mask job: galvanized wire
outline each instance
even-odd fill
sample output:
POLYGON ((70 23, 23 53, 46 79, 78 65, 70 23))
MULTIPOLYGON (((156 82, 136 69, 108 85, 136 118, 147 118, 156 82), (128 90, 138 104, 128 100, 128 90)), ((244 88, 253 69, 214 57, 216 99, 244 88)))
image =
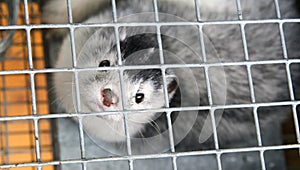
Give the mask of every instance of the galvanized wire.
POLYGON ((31 82, 30 86, 32 98, 32 115, 20 116, 4 116, 0 117, 0 122, 4 122, 18 120, 32 120, 34 124, 35 148, 37 162, 0 165, 0 168, 33 167, 40 169, 44 166, 53 165, 60 165, 81 163, 84 170, 87 169, 87 163, 96 162, 119 161, 125 160, 129 162, 129 168, 133 170, 133 160, 157 158, 172 158, 173 169, 177 170, 177 158, 181 157, 212 154, 216 155, 219 170, 222 170, 221 161, 221 155, 226 153, 259 152, 261 160, 261 168, 266 170, 264 156, 265 151, 275 150, 296 149, 300 149, 299 121, 297 115, 297 106, 300 105, 300 101, 295 100, 292 84, 290 65, 295 63, 300 64, 300 59, 289 59, 283 29, 283 25, 287 23, 300 23, 300 19, 281 19, 278 1, 274 0, 276 9, 277 19, 253 20, 243 20, 243 13, 240 0, 236 0, 237 14, 237 20, 231 21, 215 21, 201 22, 201 12, 197 0, 195 0, 195 11, 198 22, 187 21, 187 22, 159 22, 157 0, 153 0, 153 9, 156 21, 144 23, 125 23, 127 22, 118 23, 118 18, 116 5, 116 1, 112 0, 112 5, 113 23, 98 23, 94 24, 80 23, 73 23, 71 0, 67 0, 68 14, 68 24, 50 24, 30 25, 29 22, 27 0, 24 0, 25 16, 25 25, 16 25, 0 26, 0 30, 25 30, 27 36, 28 56, 29 70, 12 70, 0 71, 0 75, 13 75, 22 74, 29 75, 31 82), (104 115, 112 115, 119 114, 120 111, 115 111, 96 113, 81 113, 78 79, 78 73, 83 71, 100 70, 115 70, 119 71, 122 95, 124 96, 123 81, 123 73, 125 70, 142 69, 153 69, 157 68, 162 70, 165 101, 165 108, 158 109, 138 110, 121 110, 124 115, 124 125, 126 136, 128 156, 103 158, 87 159, 85 155, 85 145, 82 119, 87 116, 104 115), (78 125, 80 136, 81 159, 75 160, 64 160, 58 161, 40 162, 40 156, 38 122, 43 119, 47 119, 68 118, 66 117, 78 118, 78 125), (115 29, 115 35, 117 44, 118 60, 118 66, 106 68, 77 68, 74 38, 74 30, 77 28, 86 28, 89 27, 110 27, 115 29), (170 146, 171 153, 132 155, 130 138, 128 130, 127 119, 127 114, 138 113, 142 114, 149 111, 154 112, 166 112, 169 130, 170 146), (35 86, 34 78, 36 74, 45 73, 60 73, 62 72, 69 72, 74 74, 74 79, 77 110, 73 113, 42 115, 38 115, 36 109, 35 86), (212 123, 215 150, 184 152, 179 153, 175 152, 171 119, 171 113, 175 111, 190 111, 193 110, 209 110, 212 123), (35 29, 43 29, 45 28, 65 28, 69 29, 73 63, 73 68, 58 68, 34 69, 32 60, 31 47, 30 32, 35 29), (169 108, 165 72, 168 68, 204 68, 206 84, 207 85, 209 105, 205 106, 180 107, 169 108), (229 109, 231 108, 252 108, 255 124, 258 147, 235 148, 229 149, 220 149, 218 141, 215 119, 215 110, 220 109, 229 109), (122 63, 118 29, 121 27, 135 27, 138 26, 155 26, 156 30, 160 54, 161 63, 156 65, 125 66, 122 63), (203 63, 193 64, 164 64, 163 51, 160 28, 163 26, 198 26, 200 38, 199 41, 202 49, 203 63), (210 67, 223 67, 225 66, 246 66, 250 92, 251 96, 251 104, 245 104, 214 105, 211 92, 210 81, 208 71, 210 67), (203 30, 203 26, 210 25, 229 25, 240 25, 245 61, 235 62, 213 63, 206 63, 206 55, 203 30), (293 116, 298 144, 294 144, 273 146, 262 146, 262 142, 257 110, 261 107, 267 106, 293 106, 293 116), (251 71, 250 67, 264 64, 285 64, 291 101, 280 102, 256 103, 251 71), (273 23, 278 24, 283 52, 283 58, 275 60, 255 61, 250 61, 247 46, 247 42, 245 30, 246 24, 256 24, 273 23))
MULTIPOLYGON (((10 0, 7 2, 9 11, 10 12, 9 17, 9 25, 16 25, 18 16, 19 8, 19 0, 10 0)), ((6 38, 3 38, 2 42, 1 40, 0 43, 0 60, 3 60, 4 58, 4 53, 10 45, 15 32, 15 30, 8 30, 8 34, 6 38)))

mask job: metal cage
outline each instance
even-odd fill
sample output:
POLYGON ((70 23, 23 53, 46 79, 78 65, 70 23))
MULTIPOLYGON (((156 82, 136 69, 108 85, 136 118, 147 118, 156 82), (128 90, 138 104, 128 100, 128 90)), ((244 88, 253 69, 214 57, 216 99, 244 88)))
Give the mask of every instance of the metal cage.
MULTIPOLYGON (((192 169, 192 167, 181 166, 201 162, 202 157, 207 157, 211 162, 210 166, 220 170, 225 169, 224 162, 233 162, 237 164, 242 160, 229 154, 254 153, 260 162, 261 170, 271 169, 266 160, 266 155, 271 154, 283 153, 287 170, 300 169, 300 143, 299 122, 300 102, 295 96, 292 85, 291 64, 300 64, 300 59, 288 59, 283 27, 284 23, 299 23, 300 19, 285 19, 281 17, 278 0, 274 0, 277 15, 277 19, 251 20, 244 20, 240 0, 236 0, 237 20, 233 21, 222 21, 202 22, 197 0, 195 0, 196 17, 199 22, 159 22, 157 0, 153 0, 153 4, 156 22, 138 23, 118 23, 116 0, 111 0, 113 19, 114 23, 84 24, 73 23, 71 1, 67 0, 69 24, 41 24, 40 13, 42 2, 38 1, 25 0, 20 3, 18 24, 9 23, 9 16, 12 11, 7 10, 7 1, 0 1, 0 41, 4 40, 7 35, 7 31, 16 31, 11 44, 4 54, 5 59, 0 62, 1 69, 0 74, 1 87, 0 96, 0 136, 0 169, 95 169, 95 167, 113 169, 113 164, 118 164, 125 169, 141 169, 146 160, 150 160, 175 170, 180 169, 192 169), (234 24, 240 27, 245 61, 237 62, 195 65, 197 64, 180 65, 180 67, 189 67, 204 68, 206 75, 208 67, 217 66, 245 66, 247 71, 252 104, 236 104, 221 106, 212 106, 212 98, 209 99, 211 106, 204 106, 181 108, 171 108, 157 109, 166 113, 169 129, 172 129, 170 114, 174 111, 183 110, 210 110, 214 135, 214 144, 215 149, 183 152, 176 152, 174 143, 172 130, 170 130, 170 152, 166 153, 135 155, 131 152, 130 138, 126 139, 127 155, 121 156, 114 156, 102 151, 108 156, 98 155, 92 151, 98 147, 85 135, 82 125, 81 118, 88 115, 72 114, 59 114, 58 107, 51 102, 56 99, 52 94, 51 80, 49 75, 60 72, 70 72, 74 73, 75 82, 78 81, 77 73, 82 69, 77 69, 74 39, 74 29, 88 27, 110 27, 115 29, 116 41, 119 42, 118 28, 124 26, 152 26, 156 28, 158 36, 160 33, 160 27, 177 25, 186 26, 197 26, 199 30, 201 45, 205 50, 205 44, 203 40, 203 26, 210 25, 225 25, 234 24), (237 108, 253 108, 258 146, 226 149, 219 148, 216 126, 214 122, 214 111, 218 109, 234 109, 237 108), (265 103, 256 103, 255 98, 251 72, 251 66, 261 64, 285 64, 291 101, 265 103), (282 59, 267 61, 250 61, 248 56, 245 26, 254 23, 260 24, 271 23, 278 25, 283 52, 282 59), (291 108, 292 116, 283 126, 283 144, 275 146, 264 146, 261 141, 262 135, 260 131, 257 110, 261 107, 275 107, 277 106, 286 106, 291 108), (56 50, 61 42, 54 42, 46 39, 44 32, 50 29, 65 29, 69 31, 74 68, 53 68, 52 65, 55 60, 56 50), (79 117, 78 123, 72 122, 70 117, 79 117)), ((126 66, 111 68, 122 72, 126 69, 137 69, 141 67, 126 66)), ((147 66, 153 68, 168 69, 160 65, 147 66)), ((160 49, 162 51, 161 37, 157 36, 160 49)), ((251 161, 252 157, 247 155, 242 158, 251 161)), ((119 57, 119 64, 121 65, 120 49, 118 49, 119 57)), ((113 112, 103 114, 118 114, 113 112)), ((209 80, 206 76, 208 84, 209 89, 209 80)), ((78 96, 76 101, 80 103, 78 96)))

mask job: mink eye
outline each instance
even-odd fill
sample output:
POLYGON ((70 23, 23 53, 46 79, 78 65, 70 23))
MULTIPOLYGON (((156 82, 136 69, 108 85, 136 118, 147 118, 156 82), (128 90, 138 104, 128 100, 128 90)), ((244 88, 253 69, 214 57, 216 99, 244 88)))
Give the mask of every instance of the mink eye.
POLYGON ((138 104, 142 102, 143 102, 144 98, 144 94, 142 93, 137 93, 135 97, 135 102, 138 104))
POLYGON ((109 67, 110 65, 110 61, 108 60, 104 60, 99 63, 99 67, 109 67))

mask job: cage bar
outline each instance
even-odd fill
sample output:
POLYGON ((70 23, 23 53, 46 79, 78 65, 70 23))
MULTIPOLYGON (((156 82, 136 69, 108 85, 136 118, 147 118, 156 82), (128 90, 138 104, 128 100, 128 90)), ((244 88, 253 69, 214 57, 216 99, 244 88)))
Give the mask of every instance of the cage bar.
MULTIPOLYGON (((289 23, 300 23, 300 18, 286 19, 282 19, 278 0, 274 0, 277 19, 249 20, 243 20, 243 13, 240 0, 236 0, 236 4, 237 20, 227 21, 210 21, 202 22, 201 15, 200 5, 198 0, 194 0, 196 21, 178 22, 161 22, 159 16, 159 0, 152 0, 155 21, 145 23, 141 22, 137 23, 118 22, 117 4, 115 0, 111 0, 113 23, 73 23, 72 6, 71 0, 66 0, 68 17, 68 23, 64 24, 32 24, 30 17, 30 8, 31 0, 24 0, 24 23, 16 25, 0 25, 0 31, 14 30, 19 31, 25 31, 26 36, 27 60, 28 68, 17 70, 5 70, 3 64, 0 73, 2 80, 2 86, 5 86, 6 82, 5 76, 20 75, 28 76, 29 83, 27 88, 20 88, 30 90, 30 103, 31 105, 30 114, 24 115, 7 115, 7 106, 19 103, 6 103, 7 91, 18 90, 18 88, 3 88, 3 99, 0 103, 3 107, 4 114, 1 113, 0 122, 4 127, 1 126, 1 131, 0 135, 8 136, 15 133, 9 133, 8 123, 15 121, 25 121, 32 122, 33 128, 29 133, 33 135, 34 148, 23 152, 29 152, 35 155, 35 159, 30 162, 26 162, 10 163, 10 159, 7 155, 23 151, 14 151, 8 146, 9 138, 5 138, 5 141, 0 140, 0 147, 5 148, 2 155, 6 155, 0 162, 0 169, 28 167, 40 170, 48 166, 55 166, 75 164, 81 164, 83 170, 88 170, 87 163, 103 162, 128 161, 129 169, 134 170, 134 161, 139 160, 145 160, 157 158, 171 158, 173 170, 177 170, 177 159, 183 157, 207 155, 212 155, 216 156, 218 170, 222 170, 222 166, 221 155, 231 153, 259 152, 262 170, 266 169, 265 151, 298 149, 300 155, 300 133, 298 116, 300 101, 296 100, 293 89, 293 85, 290 68, 291 64, 300 64, 300 59, 290 59, 287 51, 287 47, 283 25, 289 23), (158 109, 138 110, 126 110, 124 107, 125 101, 122 97, 123 109, 116 111, 107 111, 99 113, 82 113, 80 99, 78 80, 78 73, 85 71, 100 70, 118 71, 122 96, 127 92, 124 88, 123 77, 124 70, 160 69, 162 71, 165 108, 158 109), (124 117, 124 125, 126 138, 127 156, 95 158, 87 158, 82 119, 87 116, 108 115, 119 115, 121 110, 124 117), (74 30, 78 28, 97 28, 95 27, 108 28, 114 28, 114 33, 116 42, 118 61, 118 65, 110 68, 77 68, 74 30), (128 114, 137 113, 142 114, 150 111, 153 112, 165 112, 168 126, 170 145, 170 153, 145 154, 137 155, 132 154, 131 140, 128 128, 128 114), (80 144, 81 157, 79 159, 65 160, 42 160, 43 148, 41 146, 41 138, 39 126, 40 120, 67 118, 78 119, 78 125, 80 144), (180 152, 176 152, 171 117, 172 112, 181 111, 198 111, 209 110, 213 132, 213 140, 215 149, 211 150, 180 152), (76 111, 72 113, 39 114, 37 109, 38 105, 37 91, 39 90, 35 81, 37 74, 64 73, 73 73, 74 77, 76 100, 76 111), (203 68, 204 70, 208 96, 208 106, 177 107, 170 107, 167 90, 165 70, 172 68, 203 68), (249 108, 253 109, 253 114, 258 147, 248 147, 224 149, 220 148, 218 138, 215 111, 219 109, 233 109, 235 108, 249 108), (35 59, 32 52, 34 47, 32 43, 32 31, 38 29, 53 29, 56 28, 68 28, 70 35, 70 39, 73 67, 71 68, 34 68, 35 59), (155 26, 159 48, 160 64, 152 65, 124 66, 122 62, 119 32, 119 27, 138 27, 141 26, 155 26), (164 61, 161 31, 162 26, 197 26, 200 38, 199 40, 202 51, 203 63, 199 64, 165 64, 164 61), (247 69, 247 75, 251 99, 251 103, 245 104, 237 104, 215 105, 213 101, 209 69, 213 67, 223 67, 226 66, 245 66, 247 69), (210 25, 238 25, 240 28, 245 60, 237 62, 207 63, 203 26, 210 25), (295 128, 297 144, 285 144, 273 146, 264 146, 262 143, 262 137, 257 110, 261 107, 268 106, 292 106, 293 121, 295 128), (275 64, 285 64, 286 68, 286 73, 290 97, 290 101, 277 102, 257 103, 255 97, 252 72, 251 67, 258 65, 272 65, 275 64), (272 24, 278 24, 279 32, 283 54, 282 59, 259 61, 251 61, 249 57, 248 47, 245 29, 246 24, 272 24)), ((10 58, 9 60, 18 60, 18 58, 10 58)))

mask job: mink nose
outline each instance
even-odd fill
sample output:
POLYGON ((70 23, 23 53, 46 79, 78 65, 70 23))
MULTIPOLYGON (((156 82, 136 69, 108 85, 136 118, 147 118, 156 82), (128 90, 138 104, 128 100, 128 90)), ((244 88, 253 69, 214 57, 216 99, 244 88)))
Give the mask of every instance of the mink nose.
POLYGON ((103 105, 107 106, 108 107, 109 107, 114 104, 118 103, 118 98, 116 94, 109 88, 105 88, 107 89, 103 89, 101 92, 102 97, 102 101, 103 105))

